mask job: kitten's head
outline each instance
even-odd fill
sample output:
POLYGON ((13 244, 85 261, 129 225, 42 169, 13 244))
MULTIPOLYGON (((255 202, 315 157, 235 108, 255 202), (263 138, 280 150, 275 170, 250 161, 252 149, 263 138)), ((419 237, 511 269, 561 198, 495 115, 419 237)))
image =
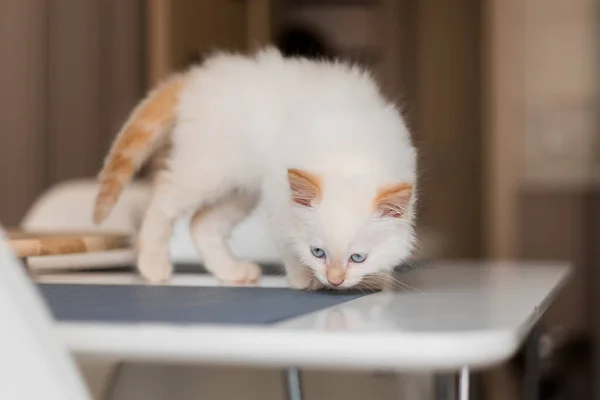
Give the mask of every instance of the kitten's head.
POLYGON ((381 278, 410 256, 414 244, 413 221, 415 197, 413 184, 406 182, 393 182, 377 185, 370 176, 353 175, 324 179, 318 175, 304 170, 290 169, 288 173, 288 181, 291 195, 293 227, 292 247, 305 266, 311 269, 317 279, 328 287, 345 289, 360 285, 366 287, 380 286, 381 278))

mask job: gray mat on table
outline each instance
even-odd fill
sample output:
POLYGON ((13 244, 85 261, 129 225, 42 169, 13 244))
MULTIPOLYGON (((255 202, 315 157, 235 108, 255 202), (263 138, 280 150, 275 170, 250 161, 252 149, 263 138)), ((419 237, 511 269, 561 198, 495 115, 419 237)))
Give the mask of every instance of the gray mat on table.
POLYGON ((355 292, 305 292, 284 288, 232 287, 195 287, 173 286, 52 284, 38 284, 39 289, 57 320, 71 322, 132 323, 203 324, 266 325, 275 323, 316 311, 361 297, 365 293, 355 292))

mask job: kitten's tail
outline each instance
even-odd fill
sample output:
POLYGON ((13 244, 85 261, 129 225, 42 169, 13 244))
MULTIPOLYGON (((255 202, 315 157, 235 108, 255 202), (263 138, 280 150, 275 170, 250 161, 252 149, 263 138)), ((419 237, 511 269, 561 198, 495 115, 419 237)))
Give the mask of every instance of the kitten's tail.
POLYGON ((93 213, 93 220, 95 224, 99 224, 107 217, 120 195, 125 186, 129 183, 136 172, 151 155, 156 148, 164 141, 174 122, 175 116, 175 110, 184 81, 184 75, 176 75, 160 85, 147 96, 135 109, 124 125, 114 141, 98 177, 99 181, 99 186, 93 213))

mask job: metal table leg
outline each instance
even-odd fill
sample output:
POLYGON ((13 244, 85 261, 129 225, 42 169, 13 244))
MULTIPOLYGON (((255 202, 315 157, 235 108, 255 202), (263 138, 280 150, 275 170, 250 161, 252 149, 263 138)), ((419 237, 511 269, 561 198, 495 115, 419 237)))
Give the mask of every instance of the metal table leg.
POLYGON ((469 400, 470 392, 470 373, 469 368, 465 366, 461 369, 459 379, 459 394, 458 396, 459 400, 469 400))
MULTIPOLYGON (((470 372, 469 368, 465 366, 460 371, 457 382, 455 374, 439 375, 435 377, 435 398, 438 400, 470 400, 470 372)), ((285 370, 285 384, 287 400, 302 400, 302 383, 299 369, 296 367, 290 367, 285 370)))
POLYGON ((302 389, 300 372, 298 368, 294 367, 290 367, 285 370, 285 383, 287 398, 289 400, 302 400, 302 389))
POLYGON ((525 351, 526 355, 523 387, 524 391, 523 396, 523 400, 539 400, 540 365, 539 350, 539 342, 541 334, 541 330, 539 326, 534 326, 525 345, 525 351))
POLYGON ((435 400, 469 400, 471 397, 471 374, 469 368, 465 366, 460 371, 458 375, 454 374, 449 374, 437 375, 435 378, 435 400))

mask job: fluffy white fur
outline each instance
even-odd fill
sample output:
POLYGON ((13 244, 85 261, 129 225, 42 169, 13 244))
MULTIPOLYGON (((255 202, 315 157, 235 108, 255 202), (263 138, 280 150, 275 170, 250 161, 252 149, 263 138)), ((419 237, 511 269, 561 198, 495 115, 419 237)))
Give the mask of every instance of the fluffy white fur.
POLYGON ((170 277, 172 269, 166 249, 173 219, 184 213, 199 210, 192 220, 191 229, 193 237, 208 269, 222 280, 243 282, 255 280, 261 272, 254 264, 235 260, 227 245, 227 238, 237 223, 252 211, 259 200, 264 201, 270 216, 271 227, 292 285, 297 288, 310 289, 333 285, 327 280, 327 270, 333 261, 344 269, 345 278, 338 288, 347 288, 359 284, 364 277, 388 272, 409 256, 414 243, 413 230, 416 178, 416 155, 406 126, 397 109, 383 98, 370 75, 359 68, 341 63, 322 63, 299 59, 285 59, 275 50, 269 49, 251 57, 232 55, 217 55, 188 72, 176 112, 176 123, 172 132, 172 151, 165 170, 161 174, 140 234, 139 270, 150 281, 160 281, 170 277), (289 168, 306 171, 320 178, 322 197, 308 208, 292 202, 287 172, 289 168), (373 202, 380 188, 406 182, 414 188, 400 218, 382 216, 374 209, 373 202), (348 261, 352 253, 366 254, 366 260, 359 264, 348 261), (325 259, 316 258, 311 252, 311 247, 323 248, 327 254, 325 259))

